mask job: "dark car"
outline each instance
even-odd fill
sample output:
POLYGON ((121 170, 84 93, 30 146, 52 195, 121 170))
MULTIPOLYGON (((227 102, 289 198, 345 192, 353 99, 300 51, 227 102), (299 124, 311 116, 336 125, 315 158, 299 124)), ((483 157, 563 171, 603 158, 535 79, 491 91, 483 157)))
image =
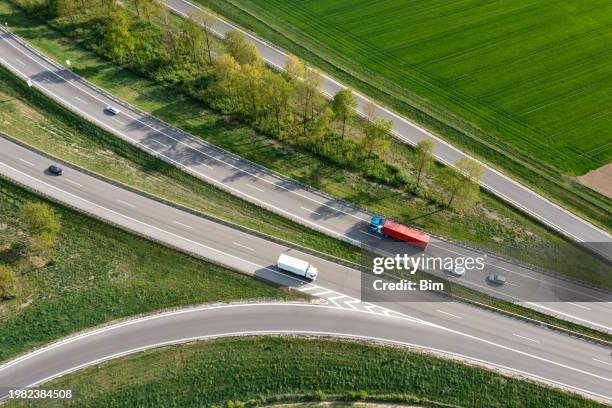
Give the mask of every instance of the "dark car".
POLYGON ((64 170, 60 167, 56 165, 52 165, 48 167, 48 172, 54 175, 60 176, 61 175, 64 173, 64 170))
POLYGON ((500 285, 504 285, 505 284, 507 280, 505 276, 497 274, 492 274, 488 276, 488 280, 493 283, 500 285))

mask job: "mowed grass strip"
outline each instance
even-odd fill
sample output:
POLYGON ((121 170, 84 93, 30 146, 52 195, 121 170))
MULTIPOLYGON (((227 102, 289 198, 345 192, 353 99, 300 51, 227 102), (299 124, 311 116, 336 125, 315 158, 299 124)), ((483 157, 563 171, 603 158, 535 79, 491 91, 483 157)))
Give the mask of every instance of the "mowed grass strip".
MULTIPOLYGON (((612 227, 612 200, 577 182, 573 176, 610 161, 610 137, 602 121, 609 120, 610 113, 605 107, 609 97, 610 82, 596 85, 596 94, 606 96, 593 103, 562 105, 568 98, 572 104, 576 96, 589 96, 591 84, 587 79, 591 74, 594 82, 610 76, 600 72, 611 69, 604 54, 594 51, 595 62, 585 57, 570 67, 585 71, 573 79, 586 82, 586 85, 559 96, 559 101, 530 100, 515 113, 519 116, 547 114, 561 129, 571 129, 571 125, 563 126, 564 120, 581 112, 580 120, 571 122, 578 127, 562 140, 552 132, 537 134, 541 129, 507 117, 491 102, 483 108, 496 111, 492 117, 497 124, 486 124, 484 113, 481 114, 472 102, 450 97, 457 93, 451 82, 479 79, 479 68, 488 68, 493 84, 485 83, 497 92, 497 77, 500 81, 513 72, 520 75, 530 67, 532 54, 539 50, 522 50, 530 44, 516 42, 513 46, 496 46, 494 37, 489 44, 483 35, 493 36, 494 33, 474 32, 474 13, 484 12, 488 19, 514 16, 513 26, 523 21, 530 25, 526 27, 526 35, 533 36, 539 31, 554 29, 556 33, 563 36, 565 25, 585 24, 587 27, 602 23, 596 19, 589 20, 588 14, 600 9, 594 7, 581 14, 576 24, 571 9, 583 9, 590 1, 569 7, 547 3, 552 14, 540 27, 520 14, 528 12, 530 4, 471 3, 466 7, 464 2, 447 3, 445 8, 439 2, 401 2, 389 0, 374 3, 320 2, 294 3, 259 0, 251 3, 239 0, 198 0, 198 2, 306 60, 515 178, 549 199, 609 231, 612 227), (462 53, 444 47, 447 44, 461 48, 464 45, 474 49, 466 50, 466 63, 472 63, 473 72, 455 72, 453 62, 444 62, 462 53), (508 52, 527 52, 495 68, 488 67, 491 54, 476 57, 468 51, 507 55, 508 52), (424 74, 428 63, 441 65, 449 71, 449 78, 430 78, 424 74), (428 53, 430 40, 441 49, 426 62, 419 59, 419 52, 428 53), (432 17, 455 19, 436 26, 437 19, 430 37, 429 24, 432 17), (387 53, 411 53, 399 62, 387 53), (378 37, 392 36, 393 48, 386 50, 386 38, 382 40, 378 37), (444 88, 432 90, 426 83, 433 81, 444 88), (560 22, 555 20, 559 13, 566 13, 560 22), (519 68, 505 69, 513 64, 522 64, 519 68), (484 43, 475 45, 471 41, 480 39, 484 43), (369 36, 385 44, 371 42, 369 36), (426 77, 424 81, 416 81, 420 75, 426 77), (444 30, 454 30, 451 37, 444 30), (462 38, 464 29, 469 38, 462 38), (591 70, 589 64, 597 65, 591 70)), ((596 29, 560 40, 539 57, 549 52, 552 61, 573 46, 583 51, 604 47, 605 42, 588 38, 606 36, 606 30, 596 29), (580 41, 590 42, 586 48, 580 41)), ((553 71, 533 77, 525 90, 522 79, 506 85, 506 93, 513 93, 516 86, 520 92, 528 92, 524 98, 536 98, 528 93, 548 85, 547 92, 568 84, 578 86, 572 78, 553 78, 556 67, 554 62, 546 62, 546 68, 553 71)), ((502 35, 506 31, 504 24, 486 26, 502 35)), ((508 97, 510 102, 522 98, 518 92, 508 97)), ((545 35, 532 42, 537 45, 550 37, 545 35)), ((512 42, 514 32, 509 34, 505 42, 512 42)), ((483 95, 476 99, 476 105, 482 105, 483 95)), ((609 15, 603 7, 604 21, 609 15)), ((542 63, 533 66, 534 69, 542 67, 542 63)))
POLYGON ((285 290, 277 289, 251 278, 210 263, 199 260, 138 237, 58 205, 50 204, 60 218, 62 227, 53 250, 44 254, 32 253, 15 260, 10 249, 11 242, 28 236, 20 216, 20 206, 27 201, 45 201, 30 193, 0 178, 0 264, 10 264, 17 276, 17 296, 13 299, 0 302, 0 361, 61 337, 114 319, 171 307, 214 301, 229 301, 233 300, 295 298, 299 296, 285 290))
POLYGON ((51 401, 7 404, 7 407, 46 407, 65 406, 117 408, 122 407, 151 407, 224 406, 230 400, 237 400, 252 406, 329 397, 341 397, 350 394, 367 396, 368 399, 418 403, 431 401, 473 408, 498 407, 604 407, 600 404, 526 381, 499 375, 494 372, 441 359, 433 356, 400 349, 355 342, 275 337, 262 338, 223 339, 160 349, 137 354, 89 368, 53 381, 43 387, 51 389, 72 389, 76 399, 69 402, 51 401))

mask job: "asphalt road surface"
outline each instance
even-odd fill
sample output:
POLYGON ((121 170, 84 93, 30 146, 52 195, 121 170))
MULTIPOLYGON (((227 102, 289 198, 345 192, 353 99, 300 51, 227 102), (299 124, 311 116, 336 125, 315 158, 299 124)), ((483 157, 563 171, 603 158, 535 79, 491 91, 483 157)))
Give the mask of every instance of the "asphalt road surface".
POLYGON ((175 317, 151 320, 154 326, 135 333, 127 326, 127 338, 123 340, 118 332, 104 332, 111 336, 91 336, 72 345, 83 345, 84 349, 52 348, 65 354, 34 353, 38 357, 0 368, 0 385, 25 386, 90 361, 147 345, 211 334, 253 330, 333 332, 385 338, 389 340, 405 341, 466 356, 479 361, 493 363, 570 386, 601 397, 611 398, 612 360, 610 349, 462 303, 450 302, 432 295, 431 302, 392 302, 381 304, 360 301, 360 272, 222 225, 150 199, 66 167, 63 176, 53 176, 45 171, 51 162, 47 158, 0 138, 0 174, 43 195, 130 231, 176 248, 227 266, 249 275, 293 288, 326 300, 334 309, 311 309, 303 316, 296 310, 289 308, 270 316, 258 311, 243 317, 222 316, 215 318, 197 314, 184 314, 194 318, 179 327, 173 325, 175 317), (315 282, 309 282, 277 270, 275 264, 280 253, 287 253, 310 262, 319 268, 319 276, 315 282), (341 315, 340 311, 359 313, 341 315), (330 319, 317 313, 329 314, 330 319))
MULTIPOLYGON (((305 187, 300 184, 222 150, 115 99, 72 73, 61 68, 5 31, 0 31, 0 62, 18 75, 29 80, 33 86, 82 116, 151 154, 155 155, 201 179, 249 201, 322 232, 358 245, 374 246, 380 244, 380 238, 367 232, 370 215, 346 203, 305 187), (120 107, 121 114, 111 115, 103 110, 108 104, 120 107)), ((520 302, 531 308, 601 330, 612 331, 612 307, 609 294, 552 277, 488 256, 484 272, 472 271, 456 281, 463 285, 509 301, 520 302), (487 284, 486 276, 491 273, 499 273, 508 276, 508 284, 502 287, 487 284)), ((427 249, 427 256, 455 257, 480 255, 458 245, 434 238, 427 249)), ((436 271, 439 275, 446 276, 443 271, 436 271)))
MULTIPOLYGON (((559 231, 578 241, 585 242, 611 242, 612 238, 609 234, 548 200, 483 163, 484 171, 481 184, 493 193, 559 231)), ((460 158, 469 156, 423 129, 403 118, 384 108, 379 106, 376 112, 381 118, 392 121, 392 131, 397 138, 413 145, 424 139, 432 139, 435 143, 435 157, 441 162, 447 164, 453 164, 460 158)), ((243 31, 247 38, 256 45, 266 63, 277 69, 284 67, 286 55, 283 51, 248 33, 243 31)), ((177 14, 184 15, 199 8, 196 4, 183 0, 166 0, 167 7, 177 14)), ((323 76, 322 91, 328 95, 334 95, 345 86, 328 76, 323 76)), ((230 30, 239 28, 226 21, 221 20, 214 28, 217 33, 221 35, 230 30)), ((356 93, 358 104, 357 110, 362 113, 364 107, 370 100, 363 95, 356 93)))
POLYGON ((408 317, 381 316, 329 307, 304 304, 262 303, 248 304, 205 306, 173 311, 122 322, 64 340, 14 360, 0 367, 1 398, 5 398, 9 389, 36 385, 80 368, 148 348, 226 336, 275 334, 314 335, 356 338, 379 341, 433 351, 519 375, 526 376, 603 401, 612 401, 610 368, 595 360, 609 361, 609 355, 601 348, 585 343, 576 348, 571 339, 561 336, 558 343, 547 347, 537 344, 514 344, 510 346, 472 337, 434 325, 417 321, 408 317))

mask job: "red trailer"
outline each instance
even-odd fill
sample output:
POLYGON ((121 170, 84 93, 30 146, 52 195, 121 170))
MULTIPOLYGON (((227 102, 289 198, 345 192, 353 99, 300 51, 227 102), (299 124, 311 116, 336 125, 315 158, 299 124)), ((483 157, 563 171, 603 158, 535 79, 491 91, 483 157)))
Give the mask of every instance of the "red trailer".
POLYGON ((423 249, 427 247, 430 238, 429 235, 420 231, 412 229, 406 226, 389 220, 385 220, 381 230, 382 233, 389 236, 409 243, 423 249))

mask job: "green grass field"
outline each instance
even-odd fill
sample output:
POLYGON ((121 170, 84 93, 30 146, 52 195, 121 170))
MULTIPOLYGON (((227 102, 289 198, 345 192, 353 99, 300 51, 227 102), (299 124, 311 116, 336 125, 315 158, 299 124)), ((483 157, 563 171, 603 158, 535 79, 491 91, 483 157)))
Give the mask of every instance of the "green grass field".
POLYGON ((428 401, 474 408, 564 407, 568 408, 599 407, 603 405, 525 381, 500 375, 494 372, 400 349, 342 341, 277 338, 224 339, 160 349, 137 354, 92 367, 45 384, 46 389, 72 389, 76 397, 71 403, 51 401, 7 404, 7 407, 27 406, 54 407, 58 406, 119 408, 124 407, 196 407, 227 406, 227 400, 240 401, 250 407, 285 402, 344 397, 348 399, 360 399, 365 395, 367 399, 421 404, 431 407, 428 401))
POLYGON ((15 239, 26 234, 19 212, 20 205, 26 201, 41 201, 41 199, 26 191, 0 179, 0 264, 10 264, 18 277, 17 296, 13 299, 0 302, 0 361, 63 336, 115 319, 171 307, 214 301, 226 301, 244 299, 295 298, 298 294, 275 288, 246 276, 161 246, 57 205, 52 205, 63 224, 52 252, 15 259, 8 249, 15 239))
POLYGON ((336 52, 363 65, 375 73, 410 91, 465 117, 504 142, 508 143, 571 174, 581 174, 612 161, 612 113, 609 108, 612 98, 611 31, 607 28, 612 22, 612 3, 605 0, 592 0, 580 2, 532 0, 526 1, 485 2, 472 0, 454 1, 434 0, 425 2, 388 0, 374 2, 345 0, 335 1, 233 0, 244 8, 259 7, 292 25, 336 52))

